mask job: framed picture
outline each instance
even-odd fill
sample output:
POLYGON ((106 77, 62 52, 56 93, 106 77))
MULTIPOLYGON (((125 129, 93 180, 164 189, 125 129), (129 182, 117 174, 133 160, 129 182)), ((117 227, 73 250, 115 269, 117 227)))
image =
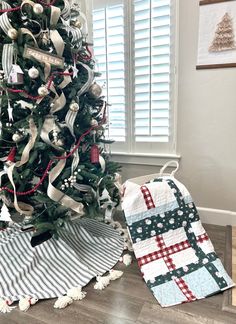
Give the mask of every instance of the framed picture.
POLYGON ((236 0, 203 0, 199 2, 200 7, 199 22, 199 33, 198 46, 197 69, 221 68, 228 67, 236 67, 236 0))

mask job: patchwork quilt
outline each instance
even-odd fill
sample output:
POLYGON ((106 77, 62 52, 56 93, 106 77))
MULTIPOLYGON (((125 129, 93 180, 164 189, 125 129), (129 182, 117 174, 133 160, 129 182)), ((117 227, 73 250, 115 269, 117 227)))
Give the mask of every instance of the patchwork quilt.
POLYGON ((226 272, 220 260, 216 254, 210 239, 202 225, 196 208, 192 199, 186 187, 172 176, 163 176, 141 186, 130 181, 126 181, 124 185, 124 196, 122 204, 133 245, 134 252, 144 279, 161 306, 165 307, 201 299, 234 286, 233 282, 226 272))

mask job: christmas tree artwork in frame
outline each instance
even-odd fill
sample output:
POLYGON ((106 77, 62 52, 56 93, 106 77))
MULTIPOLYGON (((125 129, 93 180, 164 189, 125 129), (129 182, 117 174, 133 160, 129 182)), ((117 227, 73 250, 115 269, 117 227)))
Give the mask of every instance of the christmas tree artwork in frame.
MULTIPOLYGON (((95 80, 98 73, 95 70, 95 62, 91 51, 92 44, 87 44, 87 24, 85 16, 81 13, 78 1, 58 0, 45 1, 37 0, 0 1, 0 41, 1 67, 0 82, 1 100, 0 111, 1 115, 0 132, 0 209, 5 205, 11 214, 17 213, 25 217, 35 229, 34 235, 45 233, 47 238, 58 232, 65 220, 83 216, 102 219, 103 192, 109 193, 111 202, 109 208, 119 204, 120 196, 115 180, 119 165, 110 161, 104 149, 103 144, 111 141, 105 139, 104 133, 106 121, 107 104, 101 95, 102 90, 95 80)), ((0 219, 0 228, 7 224, 0 219)))
POLYGON ((217 1, 204 0, 200 2, 199 27, 198 56, 197 63, 197 69, 215 68, 234 67, 236 66, 236 41, 235 37, 236 29, 236 0, 231 1, 227 0, 217 1))

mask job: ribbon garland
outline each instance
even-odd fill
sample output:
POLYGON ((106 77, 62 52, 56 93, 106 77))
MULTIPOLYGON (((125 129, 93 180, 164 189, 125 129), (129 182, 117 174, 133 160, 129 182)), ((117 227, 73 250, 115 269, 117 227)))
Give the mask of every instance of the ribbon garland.
MULTIPOLYGON (((44 98, 41 96, 31 96, 26 90, 22 89, 17 89, 7 88, 7 92, 8 91, 12 93, 22 93, 26 95, 27 95, 28 98, 32 100, 38 100, 44 98)), ((47 88, 49 90, 50 90, 52 83, 56 75, 71 76, 73 75, 73 73, 67 72, 54 72, 51 76, 48 83, 47 88)))
MULTIPOLYGON (((11 8, 8 4, 3 1, 1 2, 3 9, 0 10, 0 13, 5 13, 17 11, 21 10, 21 6, 19 6, 11 8), (5 6, 8 5, 9 7, 5 6)), ((53 0, 49 3, 47 3, 44 1, 38 0, 38 4, 39 3, 46 7, 50 7, 54 5, 55 4, 57 0, 53 0)))
POLYGON ((24 196, 29 195, 35 192, 44 181, 47 176, 50 169, 52 165, 55 160, 65 160, 72 156, 79 147, 83 138, 87 135, 93 130, 99 127, 106 122, 106 118, 105 114, 106 110, 104 110, 104 114, 102 119, 100 123, 97 126, 93 126, 91 127, 81 135, 77 143, 73 149, 66 155, 58 157, 55 156, 52 160, 50 160, 44 172, 42 177, 38 183, 31 189, 25 192, 17 192, 7 187, 2 187, 0 188, 0 192, 4 190, 16 195, 20 196, 24 196))
MULTIPOLYGON (((25 196, 34 193, 44 181, 49 173, 48 195, 51 199, 59 202, 80 214, 83 214, 83 204, 75 201, 71 198, 63 193, 52 185, 53 181, 57 178, 64 168, 66 159, 74 155, 72 170, 78 162, 79 160, 78 149, 83 138, 106 121, 105 114, 105 110, 103 117, 98 126, 91 126, 88 130, 81 135, 77 143, 66 156, 54 156, 49 162, 39 182, 30 190, 23 192, 17 192, 16 189, 13 178, 13 171, 15 167, 19 167, 27 162, 29 157, 29 153, 34 144, 37 133, 37 128, 24 150, 20 161, 12 164, 7 170, 8 177, 13 187, 13 190, 7 187, 0 187, 0 192, 6 190, 14 195, 14 206, 17 211, 26 215, 31 216, 33 212, 33 207, 31 206, 17 201, 17 196, 25 196), (52 164, 57 160, 58 162, 55 167, 50 171, 52 164)), ((9 29, 13 28, 6 13, 21 10, 24 4, 28 4, 34 6, 35 2, 28 0, 23 0, 22 5, 17 7, 12 8, 9 4, 3 1, 0 1, 2 8, 0 11, 0 23, 1 27, 6 34, 8 34, 9 29)), ((58 96, 52 82, 57 74, 65 76, 64 80, 59 86, 62 90, 71 80, 70 76, 74 73, 64 72, 54 72, 50 77, 47 85, 47 89, 52 91, 56 94, 56 98, 53 103, 59 107, 55 111, 62 109, 66 103, 63 92, 62 92, 61 96, 58 96), (62 108, 60 108, 62 103, 64 103, 62 108)), ((63 13, 65 16, 61 19, 68 33, 72 34, 72 43, 79 44, 82 37, 81 30, 69 25, 68 22, 63 21, 66 15, 66 11, 71 7, 70 1, 64 0, 65 7, 63 13)), ((52 26, 56 25, 61 15, 61 10, 58 8, 53 6, 56 2, 56 0, 48 1, 38 0, 36 1, 46 7, 51 7, 51 14, 50 25, 52 26)), ((50 36, 54 46, 58 55, 62 56, 64 49, 64 42, 57 30, 50 30, 50 36)), ((6 91, 13 93, 22 93, 32 100, 42 100, 43 96, 33 96, 23 89, 16 89, 6 88, 6 91)), ((93 71, 88 71, 88 81, 80 90, 77 94, 77 99, 82 93, 86 92, 94 77, 93 71)), ((92 59, 92 54, 87 45, 86 50, 88 54, 77 55, 86 61, 92 59)), ((20 32, 30 35, 33 39, 38 48, 37 42, 33 34, 27 28, 22 28, 20 32)), ((12 44, 5 44, 5 53, 10 52, 12 44)), ((9 59, 5 63, 6 68, 4 69, 7 71, 10 65, 9 60, 10 55, 4 55, 9 59)), ((45 64, 45 69, 47 73, 47 79, 50 73, 50 69, 45 64)), ((33 120, 31 122, 31 128, 35 127, 33 120)), ((101 161, 101 166, 103 170, 105 163, 101 161)), ((87 26, 85 26, 86 31, 87 26)))

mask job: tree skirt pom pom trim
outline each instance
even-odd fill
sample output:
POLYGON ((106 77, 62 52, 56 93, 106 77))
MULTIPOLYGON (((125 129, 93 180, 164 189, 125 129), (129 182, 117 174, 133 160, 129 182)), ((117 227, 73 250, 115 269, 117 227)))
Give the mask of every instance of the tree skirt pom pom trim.
MULTIPOLYGON (((4 272, 4 277, 0 284, 0 312, 7 313, 11 311, 14 307, 9 306, 15 301, 19 301, 19 307, 21 311, 27 311, 31 305, 35 304, 38 299, 58 298, 54 306, 56 308, 64 308, 76 300, 80 300, 86 297, 86 292, 82 292, 82 287, 86 286, 93 277, 107 278, 107 285, 113 280, 120 278, 124 272, 110 269, 118 262, 123 250, 123 240, 117 231, 110 226, 94 220, 84 218, 75 221, 74 223, 67 223, 63 229, 59 233, 59 240, 53 238, 34 248, 30 245, 31 232, 21 232, 21 224, 14 224, 4 231, 0 231, 0 265, 4 272), (101 277, 104 273, 110 271, 107 276, 101 277), (12 260, 9 266, 7 262, 10 258, 12 260), (20 276, 22 272, 25 276, 20 276)), ((104 282, 101 286, 106 286, 104 282)))

